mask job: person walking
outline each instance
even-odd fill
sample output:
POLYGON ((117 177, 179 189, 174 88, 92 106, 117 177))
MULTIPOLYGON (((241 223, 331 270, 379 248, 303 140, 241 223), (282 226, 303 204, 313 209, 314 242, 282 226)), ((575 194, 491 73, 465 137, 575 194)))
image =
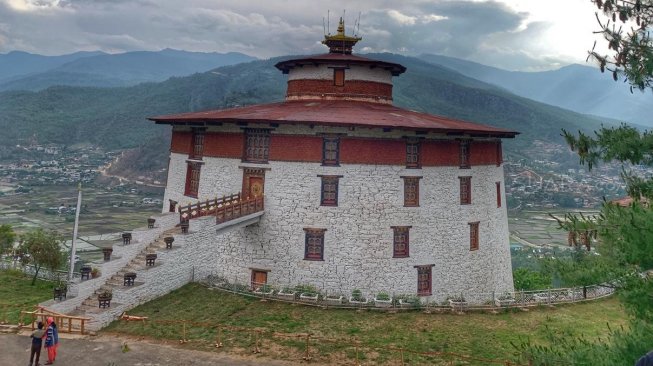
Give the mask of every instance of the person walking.
POLYGON ((45 334, 45 347, 47 351, 48 358, 48 362, 45 363, 45 365, 52 365, 55 361, 57 353, 58 343, 58 332, 56 324, 52 317, 47 317, 47 326, 45 334))
POLYGON ((31 341, 31 350, 30 357, 29 366, 40 366, 39 360, 42 347, 42 339, 45 333, 43 329, 44 326, 42 322, 38 322, 37 327, 38 329, 34 330, 30 335, 31 341))

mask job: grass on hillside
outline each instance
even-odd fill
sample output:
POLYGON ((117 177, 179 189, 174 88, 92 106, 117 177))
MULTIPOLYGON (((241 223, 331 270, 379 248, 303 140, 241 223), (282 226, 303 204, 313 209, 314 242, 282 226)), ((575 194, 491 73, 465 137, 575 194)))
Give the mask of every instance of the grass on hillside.
MULTIPOLYGON (((450 352, 484 358, 511 360, 515 351, 511 343, 519 344, 529 338, 535 344, 546 344, 551 334, 582 335, 592 339, 608 335, 607 322, 614 328, 626 324, 627 317, 617 300, 613 298, 580 304, 561 306, 555 308, 541 307, 526 312, 519 310, 497 314, 469 313, 464 315, 448 314, 425 314, 417 311, 394 313, 332 309, 325 309, 260 300, 208 289, 198 284, 190 284, 165 296, 135 308, 128 314, 149 317, 147 323, 118 321, 111 324, 105 331, 165 340, 177 341, 183 338, 182 324, 165 322, 173 320, 184 320, 205 325, 187 325, 186 338, 192 341, 185 346, 206 350, 215 349, 216 325, 242 327, 248 330, 261 329, 262 356, 301 361, 305 347, 305 338, 273 336, 271 332, 286 333, 310 333, 316 337, 328 338, 337 342, 311 341, 312 355, 317 361, 332 364, 354 359, 353 339, 370 348, 395 347, 421 352, 450 352)), ((250 354, 255 342, 254 332, 222 330, 222 341, 228 353, 250 354)), ((372 350, 362 349, 360 356, 375 364, 397 364, 400 354, 396 351, 372 350)), ((443 358, 430 359, 422 358, 406 353, 404 357, 405 362, 435 364, 443 358)))
POLYGON ((6 321, 11 324, 17 324, 19 320, 20 311, 25 310, 32 311, 39 303, 52 298, 53 292, 53 283, 37 279, 33 287, 31 283, 33 277, 24 275, 21 271, 5 270, 7 271, 0 271, 0 321, 6 321))

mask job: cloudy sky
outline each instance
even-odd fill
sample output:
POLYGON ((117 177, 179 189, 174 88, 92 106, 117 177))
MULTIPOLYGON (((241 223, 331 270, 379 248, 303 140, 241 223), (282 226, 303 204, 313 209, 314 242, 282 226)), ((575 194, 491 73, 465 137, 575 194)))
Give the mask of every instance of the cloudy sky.
POLYGON ((304 0, 4 0, 0 0, 0 54, 18 50, 48 55, 57 55, 80 51, 100 50, 112 53, 139 50, 157 50, 168 48, 208 52, 241 52, 261 58, 291 54, 321 53, 326 50, 319 42, 323 37, 323 19, 330 9, 331 32, 335 32, 338 17, 346 10, 345 17, 350 33, 360 12, 360 25, 356 32, 364 39, 355 49, 359 52, 390 52, 411 55, 431 53, 463 58, 506 69, 531 71, 555 68, 571 63, 583 63, 596 37, 591 32, 597 29, 595 8, 589 0, 391 0, 323 1, 304 0))

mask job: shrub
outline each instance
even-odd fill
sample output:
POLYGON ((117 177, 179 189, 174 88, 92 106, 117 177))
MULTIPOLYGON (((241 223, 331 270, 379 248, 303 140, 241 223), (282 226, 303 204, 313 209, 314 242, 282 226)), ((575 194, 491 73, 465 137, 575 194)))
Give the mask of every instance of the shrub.
POLYGON ((391 299, 389 295, 385 292, 379 292, 376 297, 376 300, 379 300, 386 301, 391 299))

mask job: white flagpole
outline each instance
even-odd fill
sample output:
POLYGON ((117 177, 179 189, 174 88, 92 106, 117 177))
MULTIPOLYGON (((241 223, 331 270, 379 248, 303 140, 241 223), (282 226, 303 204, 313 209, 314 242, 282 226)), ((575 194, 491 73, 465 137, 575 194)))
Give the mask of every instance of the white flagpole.
POLYGON ((75 261, 76 245, 76 241, 78 233, 78 229, 79 217, 81 209, 82 193, 81 182, 78 185, 78 197, 76 209, 74 226, 72 242, 71 247, 70 258, 69 271, 68 282, 71 283, 73 279, 73 274, 75 261))

